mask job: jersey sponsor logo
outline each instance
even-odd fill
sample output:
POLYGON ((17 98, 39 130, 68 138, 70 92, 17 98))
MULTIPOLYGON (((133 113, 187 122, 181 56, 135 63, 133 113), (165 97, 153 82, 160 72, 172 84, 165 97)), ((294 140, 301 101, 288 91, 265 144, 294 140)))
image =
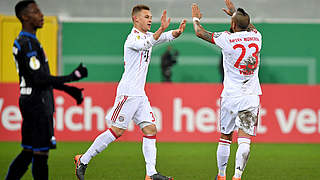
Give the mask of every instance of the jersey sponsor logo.
POLYGON ((30 68, 34 70, 38 70, 40 67, 40 61, 34 56, 33 55, 30 59, 29 64, 30 68))

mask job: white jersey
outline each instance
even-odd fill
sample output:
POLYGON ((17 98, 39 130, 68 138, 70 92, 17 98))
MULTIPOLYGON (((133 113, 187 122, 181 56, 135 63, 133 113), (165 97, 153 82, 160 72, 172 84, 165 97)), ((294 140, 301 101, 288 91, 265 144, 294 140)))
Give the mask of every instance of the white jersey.
POLYGON ((145 34, 141 32, 137 29, 133 28, 131 32, 128 36, 126 41, 124 45, 124 72, 118 86, 117 91, 117 96, 125 95, 128 96, 144 96, 146 95, 144 90, 145 86, 146 78, 150 61, 152 46, 163 42, 167 42, 173 40, 172 31, 162 33, 158 40, 153 39, 153 33, 149 32, 145 34))
POLYGON ((237 97, 247 95, 260 95, 262 94, 258 76, 259 67, 260 63, 260 52, 262 44, 262 36, 257 30, 249 31, 243 31, 234 33, 226 32, 228 31, 223 32, 213 33, 212 42, 222 48, 223 57, 224 79, 223 83, 224 87, 221 97, 237 97))

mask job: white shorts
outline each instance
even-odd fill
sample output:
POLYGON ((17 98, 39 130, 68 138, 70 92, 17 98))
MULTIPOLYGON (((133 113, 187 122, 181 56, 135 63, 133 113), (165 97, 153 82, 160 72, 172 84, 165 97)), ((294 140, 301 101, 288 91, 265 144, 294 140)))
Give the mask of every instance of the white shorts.
POLYGON ((255 95, 248 95, 250 96, 236 97, 221 97, 220 118, 220 132, 223 134, 230 134, 235 130, 242 129, 246 133, 252 136, 256 136, 256 128, 258 117, 260 102, 259 96, 255 95))
POLYGON ((116 97, 114 105, 111 111, 107 114, 106 119, 109 122, 111 122, 111 125, 122 129, 127 129, 128 126, 130 121, 133 120, 135 124, 140 126, 141 129, 148 125, 155 124, 155 120, 153 112, 148 99, 147 96, 122 96, 124 95, 116 97))

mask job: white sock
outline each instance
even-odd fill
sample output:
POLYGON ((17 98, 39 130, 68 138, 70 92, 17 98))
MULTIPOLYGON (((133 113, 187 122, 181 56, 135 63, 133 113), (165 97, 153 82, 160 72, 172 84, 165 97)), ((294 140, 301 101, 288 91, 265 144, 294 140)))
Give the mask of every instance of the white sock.
POLYGON ((232 142, 228 140, 222 139, 220 137, 219 144, 217 150, 217 163, 219 172, 218 173, 219 176, 226 176, 226 169, 228 161, 230 154, 230 146, 232 142))
POLYGON ((238 148, 236 154, 236 159, 235 172, 234 177, 237 178, 241 178, 243 172, 248 160, 250 152, 250 146, 251 140, 247 138, 238 138, 238 148))
POLYGON ((117 139, 117 138, 114 132, 110 129, 108 129, 108 130, 99 135, 94 141, 90 147, 87 151, 80 159, 83 164, 88 164, 91 159, 106 148, 107 148, 108 144, 109 144, 115 140, 117 139))
POLYGON ((145 159, 146 165, 146 173, 148 176, 152 176, 152 175, 157 173, 155 166, 156 166, 156 155, 157 151, 156 146, 156 136, 144 136, 143 139, 143 143, 142 147, 143 153, 145 159))

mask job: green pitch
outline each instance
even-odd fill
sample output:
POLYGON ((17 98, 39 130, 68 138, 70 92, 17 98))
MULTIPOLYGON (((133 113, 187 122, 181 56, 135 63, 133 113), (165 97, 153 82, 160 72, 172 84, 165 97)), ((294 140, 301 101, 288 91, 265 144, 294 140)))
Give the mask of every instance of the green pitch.
MULTIPOLYGON (((262 144, 260 143, 251 145, 251 154, 244 174, 242 179, 247 180, 309 180, 320 179, 320 144, 262 144)), ((217 172, 216 159, 216 154, 217 143, 158 143, 157 169, 164 174, 173 176, 175 180, 213 180, 217 172)), ((86 174, 86 180, 143 180, 145 176, 145 166, 140 143, 117 142, 112 144, 104 151, 90 161, 86 174)), ((70 180, 75 179, 74 172, 73 156, 78 153, 82 153, 89 147, 91 143, 85 142, 58 142, 58 149, 50 152, 49 163, 49 170, 50 180, 70 180)), ((6 173, 9 165, 13 159, 21 150, 19 143, 13 142, 0 142, 0 179, 4 179, 6 173)), ((237 147, 234 143, 231 148, 231 154, 227 171, 227 179, 229 180, 233 174, 235 153, 237 147)), ((32 179, 30 168, 22 180, 32 179)))

